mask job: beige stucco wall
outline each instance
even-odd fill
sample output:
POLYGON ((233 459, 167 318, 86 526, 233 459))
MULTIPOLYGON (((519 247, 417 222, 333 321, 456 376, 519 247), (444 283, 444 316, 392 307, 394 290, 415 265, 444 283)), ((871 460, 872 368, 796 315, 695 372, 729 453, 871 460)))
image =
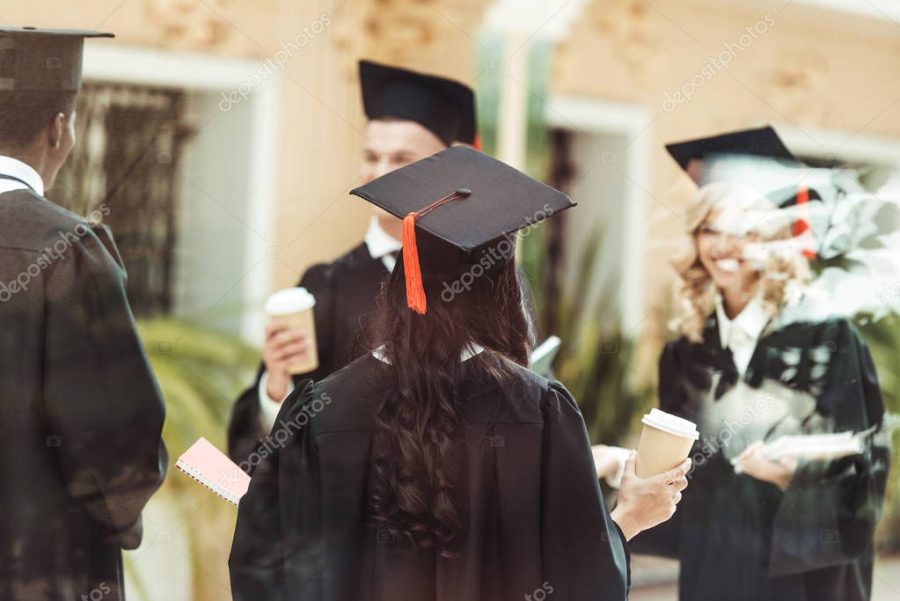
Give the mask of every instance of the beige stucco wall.
POLYGON ((364 123, 356 78, 356 61, 362 57, 438 72, 471 82, 475 61, 475 37, 486 0, 439 0, 427 3, 387 0, 82 0, 76 3, 67 0, 6 0, 1 14, 5 24, 96 29, 115 32, 116 40, 97 42, 263 60, 274 57, 282 45, 306 33, 305 46, 287 61, 281 75, 281 107, 276 221, 273 245, 275 287, 292 285, 308 264, 335 257, 362 239, 370 209, 346 193, 357 183, 364 123))
MULTIPOLYGON (((691 188, 661 147, 665 141, 764 123, 877 135, 900 138, 900 28, 896 24, 822 13, 799 4, 762 0, 590 0, 567 39, 558 46, 553 60, 552 93, 640 104, 653 119, 645 134, 650 145, 648 195, 648 234, 651 239, 671 237, 668 207, 683 208, 691 188), (704 69, 706 59, 717 56, 726 43, 740 43, 746 27, 764 22, 765 32, 736 54, 730 64, 697 89, 692 100, 666 112, 663 101, 704 69)), ((488 0, 305 0, 85 0, 75 3, 64 0, 6 0, 2 17, 7 23, 106 29, 118 33, 115 43, 265 60, 306 29, 327 19, 327 27, 286 63, 282 78, 277 222, 273 244, 275 286, 289 285, 312 262, 332 258, 359 240, 369 214, 362 203, 346 194, 356 182, 364 125, 355 75, 355 60, 367 57, 445 74, 470 82, 475 78, 476 38, 488 0)), ((646 308, 654 307, 671 284, 668 271, 656 252, 647 256, 646 308)))
POLYGON ((437 72, 466 81, 471 80, 475 62, 475 47, 469 36, 480 20, 480 1, 421 3, 352 0, 336 14, 335 35, 320 52, 326 57, 309 57, 306 66, 298 67, 298 77, 305 73, 320 71, 322 58, 332 63, 327 73, 310 90, 320 98, 315 100, 296 86, 286 85, 285 135, 288 139, 282 145, 282 195, 277 234, 282 244, 286 244, 285 261, 275 272, 276 285, 293 284, 300 272, 313 261, 330 259, 360 241, 370 213, 366 204, 346 193, 356 185, 364 134, 364 121, 357 83, 356 60, 362 57, 427 71, 437 72))
MULTIPOLYGON (((814 138, 817 130, 834 130, 847 136, 870 135, 900 139, 900 28, 897 24, 823 13, 794 3, 778 13, 784 3, 689 0, 593 0, 570 36, 559 48, 553 64, 552 93, 632 103, 644 107, 653 123, 644 133, 650 146, 647 204, 648 236, 654 243, 646 258, 646 337, 655 341, 646 351, 655 354, 670 303, 659 304, 671 291, 672 275, 658 242, 672 239, 693 187, 664 150, 663 143, 721 131, 761 125, 797 126, 814 138), (708 58, 718 56, 726 43, 741 44, 740 37, 759 22, 761 33, 745 48, 734 50, 735 59, 696 89, 692 100, 674 106, 665 99, 702 71, 708 58)), ((652 371, 655 361, 648 355, 640 363, 652 371)))

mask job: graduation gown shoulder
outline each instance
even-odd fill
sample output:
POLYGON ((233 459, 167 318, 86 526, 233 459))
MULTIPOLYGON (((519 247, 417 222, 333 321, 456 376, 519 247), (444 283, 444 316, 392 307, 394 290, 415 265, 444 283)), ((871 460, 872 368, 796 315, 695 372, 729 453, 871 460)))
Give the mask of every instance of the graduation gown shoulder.
MULTIPOLYGON (((333 262, 313 265, 303 275, 297 285, 308 289, 316 299, 314 313, 320 367, 310 373, 294 377, 294 385, 300 387, 305 380, 319 381, 360 355, 359 338, 364 328, 366 318, 374 309, 377 296, 388 273, 381 260, 372 258, 364 242, 333 262)), ((265 367, 261 363, 255 381, 235 400, 228 426, 228 440, 229 454, 236 463, 243 463, 256 449, 256 445, 266 434, 261 423, 258 392, 260 379, 265 367)))
POLYGON ((109 230, 91 224, 29 191, 0 194, 0 332, 0 475, 4 483, 0 497, 0 598, 34 601, 80 597, 98 589, 106 599, 122 599, 121 548, 136 548, 141 538, 140 513, 145 503, 162 482, 167 459, 160 436, 164 417, 163 401, 137 334, 124 289, 125 274, 109 230))
POLYGON ((586 429, 575 402, 563 386, 516 367, 516 377, 500 391, 474 374, 459 397, 463 420, 457 440, 464 458, 460 487, 465 526, 457 558, 444 558, 431 551, 404 552, 368 516, 367 484, 375 412, 386 393, 383 375, 388 366, 367 355, 315 385, 308 385, 287 399, 269 439, 284 439, 256 469, 247 495, 241 501, 230 561, 234 600, 307 598, 334 601, 390 599, 459 599, 487 601, 553 594, 568 600, 624 600, 628 589, 628 556, 621 534, 606 511, 594 468, 586 429))

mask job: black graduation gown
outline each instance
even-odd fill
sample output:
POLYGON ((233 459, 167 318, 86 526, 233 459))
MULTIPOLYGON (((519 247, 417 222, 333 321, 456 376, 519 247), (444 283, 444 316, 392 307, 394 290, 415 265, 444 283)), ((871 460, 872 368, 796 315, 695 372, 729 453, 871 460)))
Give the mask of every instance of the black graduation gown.
POLYGON ((546 599, 606 601, 626 599, 628 584, 628 558, 621 533, 605 509, 582 416, 567 389, 519 367, 514 380, 502 391, 473 375, 459 395, 462 424, 458 441, 462 448, 461 510, 467 525, 457 558, 443 558, 430 551, 403 551, 369 519, 367 501, 371 441, 375 415, 385 392, 383 373, 391 368, 368 354, 321 382, 296 391, 287 398, 270 435, 274 451, 257 467, 246 496, 241 501, 229 565, 234 601, 277 601, 296 599, 327 601, 484 601, 546 599))
POLYGON ((145 503, 162 482, 167 458, 160 438, 164 417, 164 404, 135 330, 125 291, 123 266, 107 229, 90 227, 78 217, 30 191, 0 193, 0 404, 0 566, 0 600, 51 601, 88 598, 123 599, 121 549, 137 547, 141 537, 140 513, 145 503))
MULTIPOLYGON (((376 300, 382 285, 389 273, 380 259, 373 259, 364 242, 331 263, 314 265, 305 272, 298 284, 311 292, 317 298, 314 313, 320 366, 315 371, 294 377, 294 384, 299 387, 304 380, 318 381, 346 365, 361 354, 358 345, 365 319, 375 308, 376 300)), ((264 365, 260 365, 256 381, 240 395, 233 406, 228 428, 228 440, 229 454, 236 463, 242 463, 253 453, 259 442, 266 434, 260 419, 258 388, 264 365)))
MULTIPOLYGON (((680 599, 694 601, 730 599, 736 601, 862 601, 870 598, 873 561, 873 532, 881 510, 889 464, 889 449, 869 442, 863 455, 832 461, 802 461, 789 488, 784 493, 775 486, 735 472, 726 457, 733 432, 740 438, 740 422, 713 427, 703 421, 710 404, 720 403, 740 379, 729 350, 721 348, 716 316, 709 318, 702 345, 681 339, 667 345, 660 360, 660 408, 701 423, 701 438, 693 449, 694 469, 674 520, 633 538, 631 549, 680 559, 680 599)), ((768 329, 760 339, 742 381, 756 389, 773 380, 814 400, 814 411, 800 432, 861 432, 883 422, 884 405, 869 350, 852 324, 840 318, 817 323, 795 323, 768 329)), ((746 422, 754 409, 748 408, 746 422)))

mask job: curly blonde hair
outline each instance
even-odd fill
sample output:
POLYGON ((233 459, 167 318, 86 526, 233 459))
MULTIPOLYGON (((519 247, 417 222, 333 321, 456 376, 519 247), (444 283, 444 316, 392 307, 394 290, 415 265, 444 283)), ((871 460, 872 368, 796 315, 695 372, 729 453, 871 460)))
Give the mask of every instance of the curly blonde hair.
POLYGON ((727 202, 756 213, 761 216, 749 230, 766 251, 757 286, 762 304, 771 317, 778 316, 788 302, 797 295, 810 276, 808 261, 793 241, 790 222, 770 201, 749 187, 725 182, 715 182, 705 186, 698 191, 694 204, 688 212, 685 251, 672 262, 680 281, 677 292, 679 314, 673 325, 682 335, 694 342, 702 342, 704 329, 707 319, 714 310, 718 292, 710 275, 700 261, 697 246, 697 233, 709 221, 713 210, 727 202))

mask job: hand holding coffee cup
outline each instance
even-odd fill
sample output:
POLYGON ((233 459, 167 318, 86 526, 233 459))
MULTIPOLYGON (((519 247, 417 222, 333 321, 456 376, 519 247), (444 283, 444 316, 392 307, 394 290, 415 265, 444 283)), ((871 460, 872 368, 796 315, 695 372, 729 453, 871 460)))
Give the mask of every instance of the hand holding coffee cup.
POLYGON ((642 420, 643 426, 638 448, 636 463, 636 473, 638 477, 645 478, 657 475, 677 467, 687 458, 694 443, 700 436, 696 424, 690 421, 657 409, 652 409, 650 413, 645 415, 642 420))
POLYGON ((615 508, 611 514, 628 541, 639 533, 666 521, 672 517, 682 496, 681 492, 687 487, 688 483, 686 476, 691 466, 691 459, 684 459, 682 463, 675 468, 648 478, 641 478, 635 472, 637 453, 632 451, 626 464, 615 508))
POLYGON ((309 373, 318 367, 318 361, 314 317, 315 298, 305 288, 289 288, 275 293, 266 302, 265 309, 270 318, 266 330, 266 335, 263 358, 268 376, 267 393, 272 399, 281 399, 287 394, 292 375, 309 373))
POLYGON ((281 400, 286 396, 292 382, 290 366, 299 361, 304 360, 309 346, 309 340, 306 332, 298 329, 292 329, 283 324, 268 324, 265 329, 265 340, 263 352, 263 361, 267 375, 266 392, 269 397, 274 400, 281 400))

